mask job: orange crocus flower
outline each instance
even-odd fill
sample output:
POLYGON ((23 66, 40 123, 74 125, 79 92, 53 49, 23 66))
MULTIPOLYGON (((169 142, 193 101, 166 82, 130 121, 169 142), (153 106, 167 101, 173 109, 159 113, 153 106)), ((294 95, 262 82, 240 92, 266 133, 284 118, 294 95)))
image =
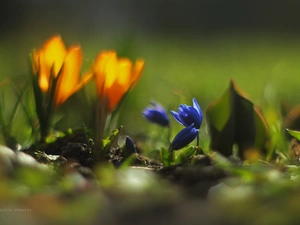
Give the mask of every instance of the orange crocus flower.
POLYGON ((142 73, 144 66, 144 60, 140 59, 136 60, 135 65, 127 58, 118 58, 116 51, 102 51, 97 57, 93 67, 95 78, 96 90, 98 98, 107 100, 108 107, 108 111, 111 112, 114 110, 122 98, 124 94, 136 84, 139 78, 142 73))
POLYGON ((33 50, 32 58, 33 60, 33 66, 32 64, 33 73, 38 76, 38 84, 43 93, 49 93, 53 84, 55 83, 55 90, 54 103, 56 107, 60 105, 92 79, 92 74, 87 74, 82 78, 80 78, 80 72, 82 64, 83 58, 83 54, 80 45, 72 45, 67 49, 63 41, 59 35, 55 35, 46 41, 42 47, 37 50, 33 50))

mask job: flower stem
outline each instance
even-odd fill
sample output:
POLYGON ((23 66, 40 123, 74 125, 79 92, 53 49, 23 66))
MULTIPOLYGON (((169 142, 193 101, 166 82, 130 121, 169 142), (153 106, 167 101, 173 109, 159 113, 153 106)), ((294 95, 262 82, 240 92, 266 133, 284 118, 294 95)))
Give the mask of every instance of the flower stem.
POLYGON ((200 136, 198 132, 196 145, 198 148, 200 141, 200 136))
POLYGON ((170 152, 169 150, 169 161, 168 159, 169 163, 169 167, 171 164, 172 166, 175 161, 175 153, 172 149, 170 152))
POLYGON ((96 124, 95 131, 95 147, 96 147, 95 151, 96 159, 97 161, 101 161, 103 158, 104 153, 103 144, 103 140, 105 133, 105 129, 107 121, 108 113, 108 105, 106 100, 104 99, 100 99, 97 101, 96 116, 96 121, 95 126, 96 124))
POLYGON ((169 125, 167 129, 168 129, 167 138, 167 142, 169 146, 171 142, 171 140, 170 142, 171 136, 171 126, 169 125))

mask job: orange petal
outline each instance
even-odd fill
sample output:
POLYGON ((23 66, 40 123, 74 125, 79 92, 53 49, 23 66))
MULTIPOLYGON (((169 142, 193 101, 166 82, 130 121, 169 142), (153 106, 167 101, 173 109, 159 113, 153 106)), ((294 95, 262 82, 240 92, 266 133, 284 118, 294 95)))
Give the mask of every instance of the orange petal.
POLYGON ((105 74, 105 81, 104 88, 104 92, 106 92, 106 90, 110 88, 118 77, 119 75, 118 65, 118 61, 117 56, 115 52, 112 53, 107 59, 105 64, 103 68, 104 69, 103 73, 105 74))
POLYGON ((111 64, 111 62, 109 64, 109 61, 115 61, 116 60, 111 60, 116 58, 116 52, 114 51, 103 51, 98 55, 96 60, 94 64, 95 81, 97 94, 100 97, 107 89, 104 84, 105 84, 106 80, 107 77, 112 76, 109 74, 108 76, 109 70, 108 68, 111 64))
POLYGON ((42 53, 41 52, 34 49, 32 53, 32 68, 33 74, 38 76, 38 84, 40 88, 43 92, 47 92, 49 88, 49 75, 46 74, 45 71, 40 69, 40 61, 42 53))
POLYGON ((47 92, 49 88, 50 76, 50 74, 44 70, 46 69, 40 67, 40 62, 42 61, 44 57, 44 53, 40 50, 38 50, 34 49, 32 53, 32 70, 33 74, 38 76, 38 83, 40 88, 43 92, 47 92))
POLYGON ((125 58, 121 58, 118 62, 118 76, 114 83, 111 86, 108 91, 109 106, 109 110, 112 111, 116 108, 120 101, 128 90, 131 84, 131 81, 132 63, 129 59, 125 58))
POLYGON ((86 72, 83 76, 80 82, 81 83, 84 85, 90 82, 94 77, 94 73, 90 72, 86 72))
POLYGON ((116 83, 117 82, 125 88, 123 89, 129 89, 131 83, 132 75, 132 63, 129 59, 125 58, 121 58, 118 63, 118 78, 116 79, 116 83))
POLYGON ((126 92, 127 91, 120 83, 116 82, 109 90, 108 92, 109 108, 109 112, 111 112, 115 109, 126 92))
POLYGON ((145 62, 143 61, 145 60, 139 59, 137 60, 136 60, 133 71, 132 80, 131 90, 134 86, 135 86, 139 79, 143 71, 145 62))
POLYGON ((51 72, 53 66, 53 70, 54 76, 57 76, 64 62, 67 52, 65 45, 60 36, 56 35, 51 38, 47 41, 46 42, 42 48, 42 50, 44 53, 44 58, 41 66, 44 66, 46 70, 51 72))
POLYGON ((43 51, 42 50, 39 54, 39 69, 38 80, 39 86, 43 92, 47 92, 49 88, 50 84, 50 70, 46 69, 45 65, 44 67, 42 63, 43 62, 44 62, 45 55, 43 51))
POLYGON ((52 72, 54 72, 54 76, 58 76, 57 75, 62 66, 66 53, 66 48, 60 36, 56 35, 47 40, 42 47, 42 48, 36 51, 34 50, 33 54, 33 58, 35 62, 35 68, 34 70, 38 68, 39 72, 39 84, 42 91, 47 92, 49 88, 50 81, 52 74, 52 72))
POLYGON ((115 51, 104 51, 99 54, 93 67, 95 75, 95 79, 97 94, 99 98, 108 98, 109 104, 109 111, 113 111, 117 106, 124 95, 130 88, 131 86, 136 84, 141 74, 144 67, 144 60, 137 60, 134 66, 131 61, 127 58, 122 58, 118 59, 115 51))
POLYGON ((94 73, 88 72, 84 74, 80 81, 77 85, 74 90, 74 93, 78 91, 85 85, 89 83, 94 77, 94 73))
POLYGON ((49 88, 49 81, 46 76, 40 76, 38 80, 38 83, 40 88, 43 92, 47 92, 49 88))
POLYGON ((94 64, 94 70, 98 72, 104 72, 105 70, 106 65, 107 61, 110 57, 116 57, 116 52, 114 51, 106 50, 108 51, 103 51, 99 53, 94 64))
POLYGON ((71 96, 75 91, 79 83, 80 74, 83 58, 81 47, 77 45, 78 46, 72 46, 69 50, 66 56, 61 73, 59 75, 58 82, 57 80, 56 95, 56 105, 60 105, 61 104, 71 96))

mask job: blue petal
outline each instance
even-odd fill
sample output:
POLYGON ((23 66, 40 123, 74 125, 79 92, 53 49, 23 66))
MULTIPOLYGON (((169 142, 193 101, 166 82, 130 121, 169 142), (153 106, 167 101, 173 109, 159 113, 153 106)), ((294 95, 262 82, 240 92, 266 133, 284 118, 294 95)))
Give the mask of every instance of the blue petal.
POLYGON ((195 98, 193 98, 192 102, 193 100, 193 109, 194 107, 197 111, 200 117, 200 121, 202 121, 199 123, 202 123, 203 116, 202 111, 200 106, 195 98))
POLYGON ((151 102, 151 103, 156 109, 158 111, 163 114, 167 115, 166 111, 164 109, 161 105, 154 103, 156 102, 151 102))
POLYGON ((195 108, 191 107, 189 107, 189 119, 193 121, 194 123, 194 127, 198 129, 200 128, 201 122, 202 122, 197 110, 195 108))
POLYGON ((185 126, 185 123, 184 125, 178 113, 172 110, 170 112, 171 114, 177 122, 184 126, 185 126))
POLYGON ((173 116, 176 120, 178 122, 184 126, 186 127, 192 125, 190 124, 194 124, 194 127, 198 129, 200 129, 201 124, 203 119, 202 111, 198 103, 194 97, 193 99, 193 106, 189 106, 185 104, 180 104, 179 108, 178 109, 178 113, 171 111, 171 112, 173 116))
POLYGON ((146 108, 143 113, 144 116, 149 122, 156 123, 162 126, 168 126, 169 124, 169 120, 167 116, 167 114, 163 113, 160 112, 155 109, 150 108, 146 108))
POLYGON ((147 119, 151 118, 152 110, 151 108, 147 108, 143 111, 142 115, 143 113, 143 116, 147 118, 147 119))
POLYGON ((183 113, 179 114, 179 115, 181 119, 185 125, 186 126, 190 126, 193 122, 195 126, 198 130, 200 127, 200 119, 197 110, 190 106, 187 106, 183 108, 182 107, 183 113))
POLYGON ((198 111, 199 115, 203 113, 202 112, 201 108, 196 99, 197 98, 193 98, 192 100, 193 104, 193 107, 198 111))
POLYGON ((162 126, 169 126, 169 119, 167 114, 163 107, 153 101, 149 103, 154 106, 152 107, 147 107, 143 112, 143 116, 150 122, 158 124, 162 126))
POLYGON ((180 108, 178 110, 179 117, 183 125, 187 127, 187 126, 191 125, 194 121, 189 118, 189 110, 187 105, 180 105, 180 108))
POLYGON ((178 114, 179 114, 186 117, 187 115, 186 110, 186 106, 182 105, 180 105, 180 107, 178 109, 178 114))

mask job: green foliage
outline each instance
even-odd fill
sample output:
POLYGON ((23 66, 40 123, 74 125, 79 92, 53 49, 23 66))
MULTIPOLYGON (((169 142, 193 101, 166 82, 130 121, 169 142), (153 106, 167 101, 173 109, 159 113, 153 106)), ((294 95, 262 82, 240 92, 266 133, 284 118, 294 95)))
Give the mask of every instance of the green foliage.
POLYGON ((2 137, 4 141, 7 146, 13 149, 18 149, 21 143, 22 144, 34 143, 35 128, 33 118, 33 114, 30 109, 31 104, 27 104, 24 101, 28 95, 28 85, 20 85, 17 87, 13 80, 7 79, 1 88, 0 118, 0 125, 2 137), (20 127, 24 128, 21 130, 18 128, 20 127))
POLYGON ((30 190, 30 192, 34 192, 41 191, 48 185, 53 184, 58 177, 54 175, 56 174, 49 168, 45 168, 45 170, 38 169, 33 167, 21 167, 23 168, 19 168, 16 172, 16 179, 30 190))
POLYGON ((287 129, 286 129, 289 134, 293 137, 297 139, 299 142, 300 140, 300 131, 293 130, 287 129))
POLYGON ((265 145, 268 140, 268 129, 264 119, 258 109, 254 106, 252 102, 246 98, 231 79, 229 87, 220 98, 211 103, 207 110, 207 118, 211 136, 211 148, 221 153, 226 156, 229 156, 233 154, 233 145, 237 143, 239 156, 243 159, 250 158, 254 155, 265 155, 266 153, 265 145))
POLYGON ((286 109, 285 116, 284 114, 283 122, 284 126, 290 130, 300 130, 300 105, 296 105, 290 109, 286 109))
POLYGON ((132 155, 128 155, 118 168, 121 169, 125 169, 130 167, 136 158, 137 156, 137 154, 130 154, 132 155))
POLYGON ((161 147, 160 155, 160 159, 164 166, 168 166, 172 165, 172 163, 174 160, 174 151, 172 151, 170 152, 167 148, 161 147))
POLYGON ((192 162, 192 156, 196 154, 202 153, 202 149, 200 152, 200 148, 197 146, 188 146, 184 148, 175 152, 176 151, 170 151, 167 149, 163 147, 161 148, 160 153, 160 160, 163 164, 165 167, 169 166, 181 164, 187 164, 192 162))
MULTIPOLYGON (((102 147, 103 154, 106 154, 110 149, 112 145, 118 136, 121 131, 123 127, 121 126, 117 129, 112 130, 110 135, 104 139, 102 141, 103 146, 102 147)), ((99 149, 98 150, 99 152, 99 149)))
POLYGON ((192 155, 196 152, 197 148, 198 148, 200 147, 188 146, 181 150, 179 150, 179 154, 176 156, 175 161, 174 163, 177 164, 185 164, 190 162, 192 155))
MULTIPOLYGON (((40 141, 44 142, 47 137, 50 133, 53 127, 53 118, 54 112, 56 108, 54 101, 57 83, 62 71, 61 68, 58 74, 58 75, 51 80, 51 85, 49 88, 49 92, 48 90, 45 94, 39 85, 39 79, 38 74, 32 74, 32 85, 34 94, 34 98, 36 106, 36 112, 39 122, 39 130, 40 134, 39 141, 40 141)), ((52 69, 53 71, 54 66, 53 65, 51 72, 52 73, 53 73, 52 69)), ((39 71, 36 72, 39 73, 39 71)))

